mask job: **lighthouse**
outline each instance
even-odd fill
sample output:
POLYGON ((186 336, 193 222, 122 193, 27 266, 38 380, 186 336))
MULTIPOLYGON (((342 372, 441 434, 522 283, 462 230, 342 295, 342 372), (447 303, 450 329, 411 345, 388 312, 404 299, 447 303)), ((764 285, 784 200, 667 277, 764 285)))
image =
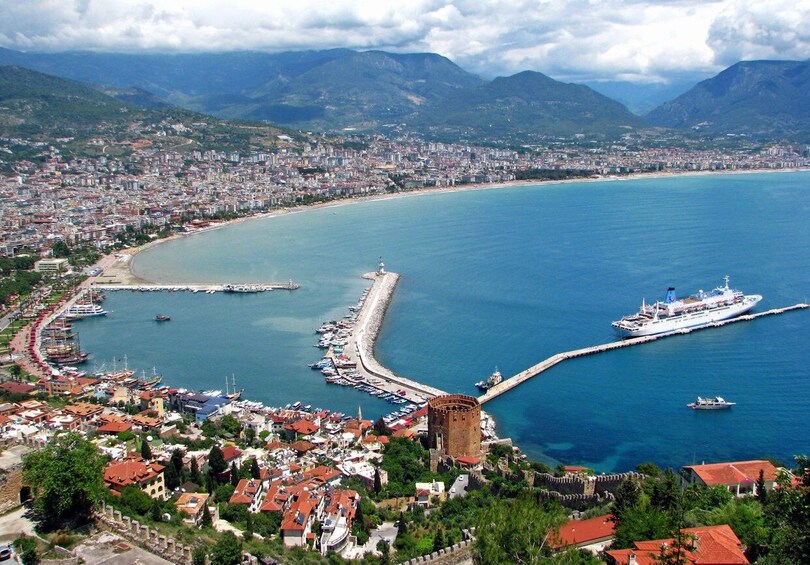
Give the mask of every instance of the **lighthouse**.
POLYGON ((380 257, 377 274, 381 276, 386 274, 385 269, 384 263, 382 259, 382 257, 380 257))

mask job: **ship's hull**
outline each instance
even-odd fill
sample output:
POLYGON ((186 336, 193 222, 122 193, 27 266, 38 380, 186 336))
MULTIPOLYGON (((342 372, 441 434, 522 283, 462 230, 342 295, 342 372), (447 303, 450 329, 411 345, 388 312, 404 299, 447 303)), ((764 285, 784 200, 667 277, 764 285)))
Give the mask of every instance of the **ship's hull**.
POLYGON ((723 404, 700 404, 702 405, 694 404, 688 404, 689 407, 695 410, 718 410, 729 409, 736 404, 734 403, 727 403, 723 404))
POLYGON ((671 332, 683 329, 705 326, 712 323, 736 317, 744 314, 750 310, 763 298, 759 295, 746 295, 741 302, 708 310, 705 310, 674 317, 666 317, 650 320, 642 324, 628 324, 623 321, 613 322, 613 326, 622 337, 639 337, 671 332))

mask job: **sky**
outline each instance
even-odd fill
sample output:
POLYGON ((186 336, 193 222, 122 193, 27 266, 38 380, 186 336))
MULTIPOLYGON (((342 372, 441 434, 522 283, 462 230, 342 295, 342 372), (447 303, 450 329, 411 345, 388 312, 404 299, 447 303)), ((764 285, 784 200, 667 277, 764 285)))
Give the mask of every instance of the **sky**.
POLYGON ((186 53, 249 50, 276 52, 307 49, 350 48, 360 50, 377 49, 395 52, 432 52, 442 54, 467 70, 489 78, 529 70, 542 72, 560 80, 579 81, 629 80, 635 82, 668 82, 675 76, 712 75, 738 61, 757 59, 810 60, 810 0, 327 0, 0 0, 0 46, 11 49, 44 52, 79 50, 118 52, 186 53))

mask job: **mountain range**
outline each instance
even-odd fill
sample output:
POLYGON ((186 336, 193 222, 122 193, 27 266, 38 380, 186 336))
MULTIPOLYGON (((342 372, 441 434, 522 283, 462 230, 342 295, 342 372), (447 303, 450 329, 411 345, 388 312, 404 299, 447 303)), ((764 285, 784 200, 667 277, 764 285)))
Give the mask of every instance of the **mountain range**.
MULTIPOLYGON (((213 54, 139 55, 88 52, 26 53, 0 48, 0 65, 17 65, 89 84, 127 103, 154 109, 171 105, 227 119, 263 121, 303 130, 328 131, 417 131, 432 137, 452 141, 527 143, 539 138, 557 136, 613 137, 652 126, 719 134, 736 134, 806 140, 810 137, 810 109, 805 108, 810 80, 810 62, 759 61, 739 63, 642 116, 630 112, 624 105, 598 92, 631 93, 625 83, 604 83, 593 88, 585 85, 567 84, 532 70, 488 81, 464 70, 443 56, 430 53, 407 54, 341 49, 279 53, 237 52, 213 54)), ((636 103, 648 106, 655 97, 677 93, 660 85, 642 104, 642 87, 636 88, 636 103)))

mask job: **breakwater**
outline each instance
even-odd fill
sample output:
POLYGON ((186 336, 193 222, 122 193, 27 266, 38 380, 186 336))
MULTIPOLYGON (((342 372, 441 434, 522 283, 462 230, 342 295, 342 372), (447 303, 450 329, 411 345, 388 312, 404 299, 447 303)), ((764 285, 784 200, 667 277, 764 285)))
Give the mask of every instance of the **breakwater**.
POLYGON ((378 362, 374 355, 374 343, 379 333, 387 308, 399 279, 399 274, 388 272, 383 273, 368 273, 363 277, 372 281, 372 286, 358 315, 357 322, 347 344, 345 351, 349 352, 349 357, 357 361, 357 367, 364 376, 371 376, 381 379, 390 385, 400 387, 407 392, 406 398, 413 401, 421 402, 431 397, 445 393, 441 390, 398 375, 378 362))
POLYGON ((791 306, 774 309, 754 314, 749 314, 692 328, 684 328, 669 332, 635 338, 631 338, 599 345, 558 353, 536 364, 490 388, 487 392, 479 397, 479 402, 483 404, 507 392, 565 360, 591 355, 650 342, 676 335, 682 335, 705 329, 718 327, 734 323, 753 320, 761 317, 780 314, 798 310, 810 308, 810 304, 801 303, 791 306))

